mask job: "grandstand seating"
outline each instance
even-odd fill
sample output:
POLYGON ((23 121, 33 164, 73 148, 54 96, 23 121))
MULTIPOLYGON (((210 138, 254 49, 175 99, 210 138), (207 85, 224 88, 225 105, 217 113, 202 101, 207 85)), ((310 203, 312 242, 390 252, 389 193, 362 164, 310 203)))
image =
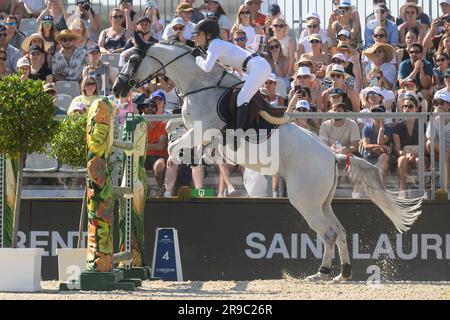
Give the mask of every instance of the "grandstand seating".
POLYGON ((25 172, 32 172, 41 173, 56 172, 58 169, 58 163, 56 159, 47 157, 46 155, 37 153, 31 153, 33 154, 28 154, 26 159, 25 166, 23 170, 25 172))
POLYGON ((66 94, 57 94, 55 98, 55 101, 56 105, 62 109, 67 112, 71 103, 73 99, 74 98, 70 95, 66 94))
POLYGON ((118 68, 120 59, 120 54, 116 54, 112 53, 114 54, 102 54, 101 60, 105 62, 109 62, 113 67, 118 68))
POLYGON ((59 94, 66 94, 72 96, 73 98, 80 95, 81 94, 80 87, 79 83, 76 81, 57 81, 55 84, 56 93, 59 94))

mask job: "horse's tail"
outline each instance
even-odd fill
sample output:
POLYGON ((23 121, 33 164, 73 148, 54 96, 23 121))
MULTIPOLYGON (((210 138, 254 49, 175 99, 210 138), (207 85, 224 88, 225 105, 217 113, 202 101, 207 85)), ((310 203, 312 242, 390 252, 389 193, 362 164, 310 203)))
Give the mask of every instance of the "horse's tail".
POLYGON ((398 231, 403 232, 409 230, 412 225, 417 219, 422 212, 420 209, 423 198, 407 199, 398 199, 395 193, 386 189, 382 181, 381 173, 377 167, 365 160, 354 156, 350 157, 343 155, 338 155, 338 159, 341 164, 344 160, 346 164, 346 169, 356 188, 362 191, 380 208, 396 227, 398 231))

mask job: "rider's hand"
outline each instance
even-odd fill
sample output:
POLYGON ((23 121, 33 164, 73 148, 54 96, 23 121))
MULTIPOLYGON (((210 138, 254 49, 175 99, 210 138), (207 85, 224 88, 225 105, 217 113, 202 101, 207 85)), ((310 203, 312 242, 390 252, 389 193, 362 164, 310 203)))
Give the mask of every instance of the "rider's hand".
POLYGON ((194 47, 196 48, 193 48, 191 52, 193 56, 194 55, 196 57, 201 56, 203 54, 202 50, 198 47, 194 47))

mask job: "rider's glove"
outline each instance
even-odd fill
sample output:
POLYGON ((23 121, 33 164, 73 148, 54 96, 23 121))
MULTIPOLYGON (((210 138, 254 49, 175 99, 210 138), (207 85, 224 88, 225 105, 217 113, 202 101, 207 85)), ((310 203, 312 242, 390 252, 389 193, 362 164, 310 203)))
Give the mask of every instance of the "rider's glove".
POLYGON ((200 48, 196 47, 191 51, 192 55, 194 55, 196 57, 200 56, 204 53, 203 52, 200 48))

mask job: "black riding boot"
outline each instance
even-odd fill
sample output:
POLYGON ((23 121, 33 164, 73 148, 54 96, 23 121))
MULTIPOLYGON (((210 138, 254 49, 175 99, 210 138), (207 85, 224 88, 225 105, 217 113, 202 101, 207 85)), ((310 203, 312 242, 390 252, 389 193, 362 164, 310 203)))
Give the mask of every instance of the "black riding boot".
POLYGON ((248 103, 245 103, 243 104, 237 108, 236 122, 235 129, 243 129, 247 119, 248 109, 248 103))

